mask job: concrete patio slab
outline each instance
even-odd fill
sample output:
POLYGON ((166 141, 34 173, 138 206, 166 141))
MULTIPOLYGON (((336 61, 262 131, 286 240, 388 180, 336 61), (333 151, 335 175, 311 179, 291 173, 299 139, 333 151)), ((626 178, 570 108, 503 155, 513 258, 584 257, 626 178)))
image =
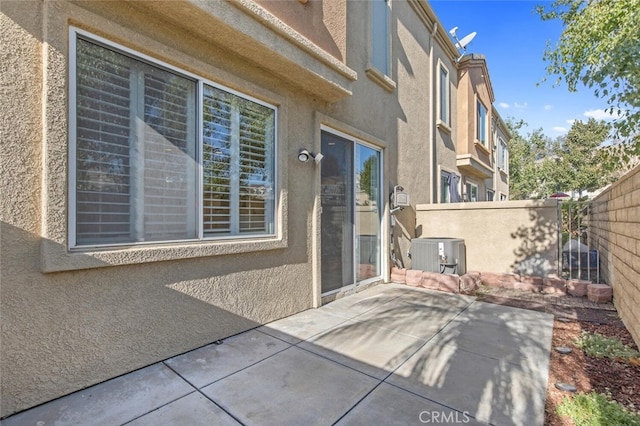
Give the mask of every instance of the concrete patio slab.
POLYGON ((536 312, 532 315, 526 310, 513 308, 506 312, 503 306, 480 303, 476 303, 463 312, 446 326, 432 341, 440 345, 453 344, 458 348, 483 355, 511 362, 527 364, 540 369, 546 372, 553 329, 553 316, 536 312))
POLYGON ((399 366, 423 345, 424 341, 413 337, 378 327, 373 323, 354 321, 349 321, 299 344, 298 347, 308 350, 364 373, 380 379, 385 377, 399 366))
POLYGON ((479 421, 500 425, 542 425, 544 420, 544 410, 546 395, 547 376, 538 369, 532 370, 530 366, 510 363, 504 360, 489 357, 460 349, 454 341, 446 345, 430 342, 421 349, 385 381, 446 406, 462 412, 467 412, 479 421))
POLYGON ((480 302, 475 298, 386 283, 346 297, 319 309, 302 312, 226 339, 220 345, 212 344, 50 402, 2 420, 0 426, 35 424, 139 425, 164 424, 280 425, 385 424, 452 424, 543 425, 552 329, 552 315, 480 302))
POLYGON ((295 344, 312 337, 340 324, 346 321, 344 317, 335 315, 328 311, 319 309, 311 309, 299 313, 295 315, 278 320, 257 328, 257 330, 285 341, 291 344, 295 344))
POLYGON ((129 426, 147 426, 170 425, 180 425, 188 423, 189 426, 209 426, 213 425, 224 426, 240 426, 241 424, 208 399, 198 392, 194 392, 190 394, 143 416, 127 424, 129 426))
POLYGON ((318 309, 324 311, 349 319, 350 319, 384 305, 406 294, 406 286, 395 284, 386 284, 372 287, 360 292, 336 300, 322 306, 318 309))
POLYGON ((474 426, 483 424, 474 419, 467 413, 459 412, 433 402, 429 400, 386 383, 382 383, 361 402, 338 422, 335 426, 362 425, 374 425, 397 426, 428 424, 451 425, 469 425, 474 426))
POLYGON ((398 294, 396 301, 401 302, 401 301, 429 306, 446 306, 462 308, 468 306, 476 300, 474 296, 470 296, 439 291, 423 288, 412 288, 414 292, 402 291, 401 284, 387 284, 389 285, 393 285, 398 294))
POLYGON ((274 337, 255 330, 252 330, 226 339, 220 344, 212 344, 164 361, 167 365, 195 387, 201 388, 251 365, 291 346, 290 345, 274 337))
POLYGON ((460 318, 471 322, 477 322, 490 323, 498 325, 507 325, 516 331, 523 333, 547 333, 537 337, 545 337, 550 332, 548 325, 553 316, 547 313, 495 304, 489 303, 476 302, 469 306, 460 318))
POLYGON ((415 302, 396 300, 391 303, 372 310, 356 317, 355 320, 364 323, 375 324, 377 327, 400 333, 426 341, 433 337, 438 331, 444 327, 464 309, 465 305, 443 303, 441 306, 429 306, 421 302, 423 298, 427 298, 430 296, 419 293, 421 297, 417 297, 415 302))
POLYGON ((2 426, 45 425, 53 424, 62 425, 121 425, 180 398, 195 390, 176 374, 163 364, 155 364, 150 366, 50 402, 8 418, 2 421, 2 426))
POLYGON ((338 420, 378 384, 377 380, 302 349, 292 347, 246 369, 206 387, 201 391, 245 425, 330 425, 338 420))

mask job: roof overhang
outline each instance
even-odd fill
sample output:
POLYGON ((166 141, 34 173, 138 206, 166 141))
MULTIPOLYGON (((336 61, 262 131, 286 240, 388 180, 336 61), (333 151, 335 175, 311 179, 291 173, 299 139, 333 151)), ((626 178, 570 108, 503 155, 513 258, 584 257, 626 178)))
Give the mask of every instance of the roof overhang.
POLYGON ((177 27, 181 27, 213 45, 218 50, 225 50, 253 65, 327 102, 334 102, 352 95, 352 84, 357 78, 356 72, 297 32, 268 11, 252 1, 245 0, 227 1, 208 1, 188 0, 183 2, 169 1, 130 1, 131 6, 140 9, 147 14, 153 14, 177 27))
POLYGON ((492 177, 494 172, 490 167, 486 165, 470 154, 464 154, 462 155, 458 155, 456 159, 456 164, 459 170, 464 173, 480 179, 487 179, 492 177))

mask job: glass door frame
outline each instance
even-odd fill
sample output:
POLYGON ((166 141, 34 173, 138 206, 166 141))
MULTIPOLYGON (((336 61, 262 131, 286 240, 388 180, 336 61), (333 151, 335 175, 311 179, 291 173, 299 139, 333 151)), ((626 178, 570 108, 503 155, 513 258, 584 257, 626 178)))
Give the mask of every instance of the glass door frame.
MULTIPOLYGON (((357 281, 357 269, 360 261, 357 259, 356 240, 357 239, 355 217, 352 229, 352 239, 353 243, 352 258, 353 269, 352 274, 354 282, 326 292, 322 292, 322 268, 320 252, 316 249, 316 256, 320 260, 320 264, 317 270, 321 297, 329 296, 338 293, 351 290, 359 286, 383 280, 385 276, 384 269, 387 264, 385 257, 386 250, 384 248, 386 243, 384 221, 385 213, 387 206, 387 200, 383 193, 384 183, 384 148, 367 142, 362 139, 327 126, 322 125, 320 128, 320 146, 322 146, 322 133, 328 133, 338 137, 344 139, 352 144, 353 157, 351 167, 353 185, 350 189, 352 195, 354 214, 355 216, 355 194, 356 190, 355 179, 357 167, 356 166, 356 153, 358 145, 371 149, 378 153, 378 165, 377 170, 379 178, 378 181, 378 220, 377 257, 380 271, 378 275, 365 279, 361 281, 357 281)), ((321 168, 318 172, 320 184, 318 195, 318 204, 321 215, 322 213, 321 186, 321 168)), ((321 218, 318 218, 317 224, 321 226, 321 218)), ((317 235, 321 235, 320 231, 317 235)))

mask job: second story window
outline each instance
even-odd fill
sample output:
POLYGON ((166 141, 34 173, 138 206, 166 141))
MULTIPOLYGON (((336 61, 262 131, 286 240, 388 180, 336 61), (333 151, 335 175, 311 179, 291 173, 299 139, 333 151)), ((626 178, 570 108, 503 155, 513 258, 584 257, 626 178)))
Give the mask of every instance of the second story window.
POLYGON ((450 109, 449 104, 450 95, 449 88, 449 72, 445 67, 441 65, 439 75, 439 106, 438 119, 442 122, 448 126, 450 126, 449 113, 450 109))
POLYGON ((373 66, 384 75, 389 75, 389 17, 389 0, 373 0, 371 3, 372 11, 371 22, 372 56, 371 60, 373 66))
POLYGON ((450 203, 451 201, 450 184, 451 174, 442 170, 441 174, 440 185, 440 203, 450 203))
POLYGON ((508 152, 508 147, 505 141, 500 137, 498 147, 498 168, 508 174, 508 165, 509 161, 508 152))
POLYGON ((483 146, 487 147, 488 136, 487 133, 487 110, 483 104, 479 100, 477 103, 477 121, 476 138, 483 146))

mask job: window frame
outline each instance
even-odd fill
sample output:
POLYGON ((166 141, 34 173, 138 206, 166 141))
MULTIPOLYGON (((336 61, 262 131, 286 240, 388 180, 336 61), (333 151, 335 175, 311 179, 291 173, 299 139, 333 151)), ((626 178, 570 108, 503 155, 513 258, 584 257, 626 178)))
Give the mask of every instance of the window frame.
POLYGON ((495 190, 491 189, 487 189, 486 192, 486 201, 495 201, 495 190))
POLYGON ((509 154, 508 145, 501 136, 499 137, 498 146, 498 167, 501 172, 508 173, 509 167, 508 169, 509 163, 509 154))
POLYGON ((487 122, 488 118, 488 111, 484 104, 482 103, 480 99, 477 99, 476 106, 476 139, 479 144, 486 148, 489 142, 488 131, 488 127, 489 127, 487 122))
POLYGON ((446 204, 451 203, 451 193, 450 188, 449 179, 451 179, 452 173, 446 170, 440 170, 440 183, 439 187, 440 193, 438 199, 440 204, 446 204), (446 192, 445 190, 446 187, 446 192))
POLYGON ((440 61, 438 61, 438 75, 437 79, 438 87, 437 120, 438 124, 444 125, 447 129, 451 127, 451 107, 450 84, 450 70, 440 61), (447 102, 444 109, 446 115, 443 119, 443 102, 447 102), (443 70, 447 77, 443 83, 443 70), (445 92, 443 94, 443 87, 445 92))
POLYGON ((370 30, 371 38, 370 37, 371 55, 371 66, 383 75, 389 77, 391 73, 391 59, 390 32, 391 0, 371 0, 370 30), (384 19, 384 33, 382 34, 376 31, 377 27, 376 14, 377 10, 384 11, 384 16, 378 18, 384 19), (384 2, 384 8, 377 5, 384 2), (380 65, 382 60, 384 60, 383 68, 380 65), (384 58, 378 58, 381 54, 384 58))
POLYGON ((68 178, 67 241, 69 250, 85 251, 95 249, 102 249, 144 246, 157 246, 169 244, 192 243, 209 243, 272 240, 282 240, 281 217, 279 198, 279 170, 278 166, 279 148, 279 108, 275 105, 238 91, 138 51, 76 27, 69 26, 69 93, 68 178), (196 140, 195 165, 197 173, 194 191, 195 201, 196 238, 149 241, 131 241, 119 243, 91 244, 78 245, 76 240, 77 208, 76 190, 77 178, 77 42, 80 38, 153 67, 159 68, 194 81, 197 85, 194 105, 196 140), (270 222, 264 222, 271 230, 264 233, 253 233, 226 235, 203 235, 203 128, 204 124, 203 101, 205 84, 244 100, 250 101, 273 110, 273 137, 271 154, 273 159, 273 185, 273 201, 265 215, 270 217, 270 222))
POLYGON ((477 202, 479 201, 478 196, 479 198, 479 188, 478 184, 471 182, 467 182, 465 183, 466 189, 466 194, 465 194, 467 203, 468 202, 477 202), (472 199, 470 192, 475 192, 475 199, 472 199), (475 190, 476 191, 471 191, 471 190, 475 190))

